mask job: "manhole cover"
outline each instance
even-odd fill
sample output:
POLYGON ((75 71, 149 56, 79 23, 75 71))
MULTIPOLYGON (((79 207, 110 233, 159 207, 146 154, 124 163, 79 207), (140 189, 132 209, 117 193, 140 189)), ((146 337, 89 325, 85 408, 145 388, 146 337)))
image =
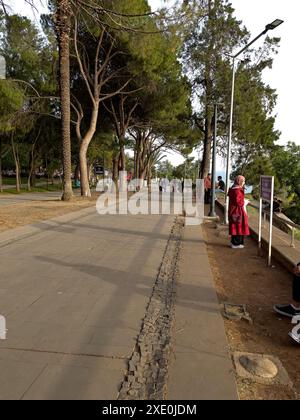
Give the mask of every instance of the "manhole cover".
POLYGON ((262 357, 254 355, 250 356, 242 355, 239 360, 242 366, 251 374, 262 378, 271 379, 275 378, 278 373, 278 369, 276 365, 271 360, 266 357, 262 357))
POLYGON ((276 357, 271 355, 259 354, 243 352, 234 352, 233 358, 236 370, 237 375, 242 378, 246 378, 258 383, 269 385, 276 384, 292 386, 292 384, 287 373, 280 360, 276 357))

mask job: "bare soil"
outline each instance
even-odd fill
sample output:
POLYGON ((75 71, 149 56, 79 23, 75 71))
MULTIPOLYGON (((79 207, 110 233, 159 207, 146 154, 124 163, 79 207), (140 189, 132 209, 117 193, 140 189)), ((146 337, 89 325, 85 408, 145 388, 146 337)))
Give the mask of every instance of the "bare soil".
POLYGON ((274 262, 274 268, 267 268, 266 256, 258 257, 256 243, 252 238, 247 239, 245 249, 232 250, 229 246, 229 237, 225 231, 219 233, 215 223, 206 223, 204 227, 209 257, 220 303, 228 302, 238 304, 245 304, 248 311, 253 321, 253 325, 244 320, 238 321, 224 320, 231 354, 237 351, 241 351, 271 355, 278 357, 287 371, 292 382, 292 387, 273 385, 262 385, 250 380, 237 378, 239 395, 242 400, 292 400, 300 398, 300 345, 292 341, 287 334, 293 327, 289 318, 281 318, 273 312, 273 305, 277 303, 289 303, 291 298, 292 275, 278 263, 274 262))
POLYGON ((32 201, 4 206, 0 206, 0 232, 10 229, 34 223, 34 222, 46 220, 95 205, 96 195, 90 198, 83 198, 77 197, 69 202, 64 202, 60 200, 38 201, 32 201))

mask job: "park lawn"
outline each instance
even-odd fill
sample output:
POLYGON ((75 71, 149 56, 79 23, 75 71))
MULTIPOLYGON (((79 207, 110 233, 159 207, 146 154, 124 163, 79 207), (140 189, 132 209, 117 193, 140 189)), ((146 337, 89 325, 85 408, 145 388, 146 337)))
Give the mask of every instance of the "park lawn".
MULTIPOLYGON (((10 185, 14 186, 16 183, 15 177, 3 177, 2 180, 2 184, 5 185, 10 185)), ((27 178, 22 177, 21 179, 21 183, 23 184, 27 184, 27 178)))
POLYGON ((28 193, 41 192, 58 191, 62 190, 62 186, 59 182, 59 184, 47 184, 43 184, 36 187, 32 187, 30 192, 27 188, 21 188, 21 192, 17 192, 15 187, 10 188, 3 191, 3 194, 17 194, 28 193))

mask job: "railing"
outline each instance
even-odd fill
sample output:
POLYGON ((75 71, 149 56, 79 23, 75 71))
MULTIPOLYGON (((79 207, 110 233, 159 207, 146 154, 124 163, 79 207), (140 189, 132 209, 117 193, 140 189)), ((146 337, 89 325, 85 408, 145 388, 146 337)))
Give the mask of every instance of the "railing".
MULTIPOLYGON (((296 229, 300 231, 300 225, 295 223, 294 222, 283 219, 276 215, 276 213, 273 213, 273 220, 276 221, 276 220, 282 224, 283 224, 289 227, 291 232, 291 242, 290 246, 294 248, 295 248, 295 233, 296 229)), ((270 211, 266 210, 267 209, 263 207, 262 211, 263 211, 264 218, 263 227, 265 224, 266 220, 266 216, 269 215, 270 217, 270 211)), ((257 209, 259 212, 259 205, 253 204, 254 203, 249 203, 248 205, 253 208, 257 209)))
MULTIPOLYGON (((273 220, 277 221, 289 227, 291 232, 291 241, 290 246, 294 248, 295 248, 295 234, 296 230, 300 230, 300 225, 295 223, 294 222, 283 219, 277 216, 276 213, 273 213, 273 220)), ((271 216, 270 215, 270 211, 269 211, 265 208, 266 206, 262 209, 264 217, 263 222, 263 226, 265 226, 267 215, 271 216)), ((259 204, 250 203, 247 205, 259 211, 259 204)))

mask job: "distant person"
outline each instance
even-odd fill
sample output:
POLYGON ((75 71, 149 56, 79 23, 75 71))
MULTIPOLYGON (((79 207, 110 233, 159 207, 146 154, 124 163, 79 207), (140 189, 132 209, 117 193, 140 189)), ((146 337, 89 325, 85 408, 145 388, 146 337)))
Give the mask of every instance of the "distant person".
POLYGON ((244 236, 249 236, 250 232, 248 222, 248 218, 246 210, 246 205, 248 204, 248 200, 245 201, 244 194, 245 178, 241 175, 236 177, 234 184, 230 189, 228 193, 229 199, 229 210, 228 214, 229 222, 229 233, 231 236, 231 248, 236 249, 240 248, 244 248, 244 236))
POLYGON ((279 213, 283 210, 281 208, 282 202, 282 201, 275 197, 274 196, 273 205, 273 212, 275 213, 279 213))
POLYGON ((218 176, 217 189, 222 191, 225 192, 225 183, 222 178, 222 176, 218 176))
POLYGON ((209 204, 210 203, 211 189, 212 184, 211 183, 211 175, 209 172, 208 174, 204 179, 204 186, 205 194, 204 198, 205 204, 209 204))
POLYGON ((164 179, 161 179, 160 185, 162 188, 162 192, 165 193, 168 191, 168 188, 170 184, 169 180, 166 178, 162 178, 164 179))
MULTIPOLYGON (((273 213, 281 213, 282 211, 281 204, 282 206, 282 201, 275 197, 274 196, 273 203, 273 213)), ((268 211, 270 211, 270 207, 271 207, 269 203, 265 208, 268 211)))
MULTIPOLYGON (((278 304, 274 306, 275 312, 281 315, 286 317, 293 318, 300 315, 300 262, 295 266, 293 275, 292 298, 292 302, 289 304, 278 304)), ((300 344, 300 324, 298 325, 299 329, 297 334, 295 334, 294 330, 289 333, 290 337, 295 341, 300 344)))
POLYGON ((132 179, 132 173, 130 170, 127 174, 127 182, 130 183, 132 179))

